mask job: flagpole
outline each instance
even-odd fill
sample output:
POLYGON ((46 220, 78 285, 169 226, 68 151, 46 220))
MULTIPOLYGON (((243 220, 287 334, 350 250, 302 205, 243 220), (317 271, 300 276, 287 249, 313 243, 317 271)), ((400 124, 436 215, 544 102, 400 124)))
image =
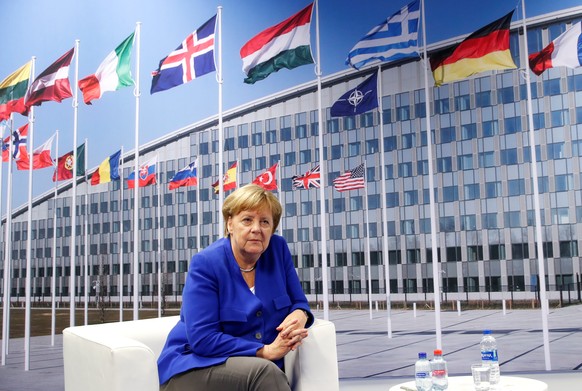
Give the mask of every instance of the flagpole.
MULTIPOLYGON (((85 172, 85 183, 86 187, 85 202, 85 214, 84 218, 85 222, 84 242, 85 246, 84 257, 84 324, 88 325, 88 315, 89 293, 89 273, 88 268, 89 242, 88 238, 89 214, 89 185, 86 176, 86 169, 85 172)), ((85 139, 84 152, 84 168, 87 168, 87 158, 88 152, 87 143, 87 139, 85 139)), ((77 182, 77 166, 75 163, 75 168, 73 174, 73 180, 77 182)), ((76 144, 73 148, 77 149, 76 144)), ((100 278, 99 274, 98 278, 100 278)))
MULTIPOLYGON (((161 271, 162 262, 161 264, 162 252, 162 234, 160 220, 161 222, 161 201, 162 203, 161 194, 161 190, 160 181, 157 181, 158 199, 157 218, 158 216, 158 259, 157 263, 158 267, 157 275, 158 287, 158 317, 162 317, 161 296, 162 291, 161 288, 162 279, 161 277, 162 269, 161 271)), ((161 168, 161 161, 160 166, 161 168)))
POLYGON ((317 88, 318 116, 318 134, 320 169, 320 218, 322 273, 323 297, 323 304, 324 320, 329 320, 329 303, 327 259, 327 243, 325 217, 325 175, 326 171, 325 166, 323 142, 323 136, 324 128, 323 123, 322 100, 321 66, 319 38, 319 13, 318 0, 314 0, 316 11, 316 55, 317 59, 316 64, 317 88))
MULTIPOLYGON (((70 327, 75 326, 76 288, 75 273, 76 275, 76 206, 77 184, 76 177, 73 175, 72 198, 71 216, 72 231, 70 253, 70 315, 70 327)), ((74 112, 73 141, 73 172, 75 173, 77 165, 77 150, 76 152, 77 138, 78 110, 78 88, 74 88, 73 106, 74 112)), ((79 52, 80 41, 76 39, 75 44, 75 86, 78 86, 78 74, 79 52)))
POLYGON ((223 83, 222 72, 222 31, 221 27, 222 13, 222 6, 217 6, 217 19, 218 41, 218 63, 216 76, 218 85, 218 125, 219 153, 218 157, 219 163, 219 181, 218 185, 219 191, 219 206, 218 210, 219 218, 219 231, 218 236, 221 237, 224 233, 224 223, 222 215, 222 208, 224 200, 224 194, 223 163, 223 146, 224 142, 222 110, 222 93, 223 95, 222 87, 223 83))
POLYGON ((366 258, 368 277, 368 285, 369 307, 369 311, 370 319, 373 320, 372 299, 372 289, 371 270, 370 247, 370 241, 369 224, 368 201, 368 194, 366 176, 366 165, 364 160, 364 191, 365 195, 364 198, 364 202, 366 225, 366 242, 365 240, 366 248, 366 258))
POLYGON ((10 295, 9 296, 10 287, 11 257, 8 255, 11 254, 11 247, 10 243, 11 237, 11 204, 12 182, 12 162, 13 150, 12 140, 13 134, 13 124, 12 113, 10 116, 10 121, 11 125, 9 129, 9 156, 7 174, 8 172, 7 185, 6 218, 5 228, 4 253, 3 292, 3 315, 1 353, 1 365, 6 366, 6 356, 8 349, 9 327, 10 295))
MULTIPOLYGON (((31 106, 28 119, 29 125, 27 140, 29 157, 28 190, 28 211, 27 226, 26 257, 25 299, 25 325, 24 346, 25 350, 24 365, 24 370, 28 371, 30 367, 30 346, 31 300, 31 272, 32 266, 31 262, 32 230, 32 188, 33 154, 34 117, 34 106, 31 106)), ((33 56, 32 63, 31 74, 34 75, 35 61, 36 57, 33 56)))
POLYGON ((9 151, 7 188, 6 215, 4 250, 4 264, 3 285, 4 289, 3 296, 3 317, 2 330, 1 363, 2 367, 6 365, 6 355, 8 351, 9 329, 10 305, 11 298, 9 293, 10 289, 11 261, 11 215, 12 176, 13 148, 13 130, 14 124, 11 113, 10 120, 11 125, 9 131, 9 151))
POLYGON ((201 157, 197 156, 196 161, 196 173, 198 178, 196 188, 196 211, 197 239, 196 245, 198 253, 200 250, 201 226, 200 225, 200 196, 199 198, 200 184, 202 179, 201 174, 201 170, 198 169, 198 162, 200 158, 201 157))
POLYGON ((430 216, 431 230, 432 265, 433 277, 435 317, 436 349, 442 349, 442 339, 440 305, 440 274, 438 260, 437 232, 434 190, 433 165, 432 136, 430 120, 430 99, 428 79, 428 60, 426 46, 426 29, 424 4, 424 0, 421 0, 421 5, 423 41, 423 49, 424 69, 426 120, 427 142, 427 154, 428 160, 429 182, 430 216))
POLYGON ((534 128, 531 90, 530 79, 530 73, 527 63, 528 58, 527 53, 528 44, 527 39, 527 31, 525 19, 525 1, 522 0, 522 20, 524 41, 523 45, 524 51, 522 58, 522 63, 525 62, 524 71, 526 83, 527 99, 527 107, 531 164, 533 189, 534 193, 533 197, 535 218, 536 238, 539 282, 541 310, 542 316, 542 325, 544 348, 545 367, 547 371, 551 371, 551 361, 549 341, 548 320, 548 302, 546 297, 545 264, 544 258, 542 236, 538 178, 535 135, 534 128))
POLYGON ((141 22, 137 22, 135 32, 137 65, 136 66, 136 84, 134 92, 136 106, 135 117, 135 161, 134 168, 135 172, 134 189, 134 207, 133 236, 134 240, 133 257, 133 320, 138 320, 139 316, 139 297, 138 293, 139 287, 139 260, 138 256, 139 230, 138 228, 139 224, 139 109, 140 87, 140 34, 141 22))
POLYGON ((122 322, 123 320, 123 274, 124 276, 123 267, 123 210, 123 192, 124 185, 123 178, 123 171, 122 167, 123 163, 123 146, 121 146, 119 167, 118 171, 120 184, 120 197, 119 208, 118 210, 120 215, 119 222, 120 220, 119 239, 119 260, 118 258, 119 266, 119 281, 118 285, 119 305, 119 321, 122 322))
POLYGON ((281 168, 279 163, 278 161, 276 170, 277 184, 278 182, 277 189, 278 197, 281 203, 282 207, 282 213, 279 226, 279 231, 282 237, 283 233, 283 227, 284 207, 285 203, 283 199, 283 194, 280 187, 281 181, 281 168))
POLYGON ((378 112, 380 136, 380 153, 381 175, 381 183, 383 231, 382 239, 383 243, 383 261, 385 269, 385 282, 386 298, 387 320, 387 334, 388 338, 392 338, 391 304, 389 257, 388 228, 387 203, 386 198, 386 176, 385 157, 384 134, 382 90, 382 76, 381 67, 379 64, 378 69, 377 87, 378 91, 378 112))
POLYGON ((54 346, 55 342, 56 326, 56 254, 57 242, 56 236, 57 223, 56 225, 57 218, 56 209, 57 211, 58 184, 59 180, 58 169, 59 145, 59 130, 56 130, 56 145, 57 167, 55 171, 55 179, 53 209, 53 240, 52 257, 51 294, 51 346, 54 346))

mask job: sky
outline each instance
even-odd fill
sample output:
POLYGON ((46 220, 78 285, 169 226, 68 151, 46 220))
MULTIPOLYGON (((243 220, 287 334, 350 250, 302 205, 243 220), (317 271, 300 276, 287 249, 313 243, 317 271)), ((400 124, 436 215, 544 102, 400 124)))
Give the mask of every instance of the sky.
MULTIPOLYGON (((104 58, 131 33, 139 21, 141 28, 139 67, 139 146, 147 143, 218 113, 218 90, 215 73, 210 73, 183 85, 150 95, 151 72, 157 69, 159 61, 170 53, 192 32, 217 13, 217 7, 222 7, 223 112, 315 79, 314 65, 307 65, 291 70, 284 69, 252 85, 245 84, 239 50, 246 42, 261 31, 289 17, 309 4, 309 0, 168 0, 164 1, 144 0, 17 0, 0 0, 0 12, 3 18, 3 38, 0 44, 0 81, 35 56, 35 77, 79 42, 78 59, 78 79, 93 74, 104 58)), ((319 0, 321 70, 323 77, 346 69, 345 60, 348 52, 366 33, 409 2, 411 0, 319 0)), ((107 93, 90 105, 84 105, 80 91, 78 96, 77 129, 78 145, 87 140, 87 168, 93 170, 107 157, 123 146, 124 151, 133 151, 135 146, 136 101, 133 86, 107 93)), ((460 1, 456 0, 425 0, 428 44, 471 33, 521 5, 521 0, 460 1)), ((73 99, 65 99, 62 103, 46 102, 35 108, 34 147, 44 143, 55 131, 59 131, 58 156, 73 149, 73 132, 74 120, 73 99)), ((580 5, 580 0, 526 0, 526 15, 530 17, 580 5)), ((28 172, 14 170, 12 205, 18 207, 28 201, 28 172)), ((54 189, 51 167, 33 172, 33 198, 54 189)), ((7 196, 6 188, 7 164, 2 164, 1 212, 4 216, 7 196)), ((137 50, 135 44, 132 56, 132 74, 137 79, 137 50)), ((16 114, 14 118, 15 128, 24 125, 27 118, 16 114)), ((74 59, 68 76, 73 87, 76 79, 74 59)), ((312 50, 315 55, 315 14, 311 31, 312 50)), ((521 19, 522 14, 520 6, 513 16, 513 21, 521 19)), ((56 158, 56 147, 54 143, 52 155, 56 158)))

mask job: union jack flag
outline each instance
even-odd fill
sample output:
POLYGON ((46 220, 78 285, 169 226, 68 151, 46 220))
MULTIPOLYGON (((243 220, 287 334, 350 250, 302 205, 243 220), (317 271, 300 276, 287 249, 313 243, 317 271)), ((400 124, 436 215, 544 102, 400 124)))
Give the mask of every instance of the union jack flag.
POLYGON ((188 82, 205 74, 215 71, 214 53, 215 35, 216 15, 215 15, 186 38, 178 48, 172 52, 166 57, 160 61, 158 69, 152 73, 153 78, 150 93, 152 94, 156 92, 163 91, 188 82))
MULTIPOLYGON (((12 133, 12 141, 13 161, 25 159, 28 159, 28 154, 26 150, 28 127, 28 123, 12 133)), ((2 162, 9 162, 9 149, 10 135, 2 141, 2 162)))
POLYGON ((311 187, 320 188, 320 167, 318 164, 317 166, 308 171, 304 174, 295 176, 292 177, 293 185, 293 189, 307 189, 311 187))

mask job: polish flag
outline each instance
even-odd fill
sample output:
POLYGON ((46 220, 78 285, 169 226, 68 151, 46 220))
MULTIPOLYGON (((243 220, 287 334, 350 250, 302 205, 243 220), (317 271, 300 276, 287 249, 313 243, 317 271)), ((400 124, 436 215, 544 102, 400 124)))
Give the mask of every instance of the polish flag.
MULTIPOLYGON (((37 148, 33 152, 33 170, 40 169, 48 167, 53 167, 54 163, 51 154, 52 143, 55 136, 54 133, 46 142, 37 148)), ((16 160, 17 170, 28 170, 30 165, 29 164, 29 154, 21 154, 21 158, 18 160, 16 160)))

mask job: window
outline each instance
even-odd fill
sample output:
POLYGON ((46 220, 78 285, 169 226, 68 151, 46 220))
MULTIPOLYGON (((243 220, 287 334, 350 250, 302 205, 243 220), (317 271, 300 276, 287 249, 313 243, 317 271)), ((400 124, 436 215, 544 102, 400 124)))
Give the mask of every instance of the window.
POLYGON ((399 176, 402 177, 410 177, 413 175, 412 168, 412 163, 410 162, 406 163, 400 163, 399 166, 399 176))
POLYGON ((441 232, 455 232, 455 228, 454 217, 450 216, 446 217, 440 217, 439 220, 439 228, 441 232))
POLYGON ((448 172, 452 172, 452 157, 446 157, 442 158, 438 158, 437 161, 437 170, 439 173, 448 172))
POLYGON ((499 128, 498 121, 496 120, 493 120, 489 121, 483 121, 482 126, 483 137, 491 137, 495 135, 499 134, 499 128))
POLYGON ((519 132, 522 130, 521 123, 521 117, 510 117, 504 119, 505 134, 511 134, 519 132))
POLYGON ((488 198, 496 198, 502 195, 502 187, 501 182, 486 182, 485 185, 485 197, 488 198))
POLYGON ((449 143, 456 140, 455 127, 445 127, 447 128, 442 128, 440 132, 441 143, 449 143))
POLYGON ((485 152, 479 153, 479 165, 481 168, 490 167, 494 167, 495 165, 495 155, 493 151, 489 151, 491 152, 485 152))
POLYGON ((413 134, 405 134, 401 136, 402 144, 402 149, 407 149, 411 148, 415 146, 415 135, 413 134))
POLYGON ((482 227, 484 229, 489 229, 500 228, 498 227, 497 218, 497 213, 485 213, 481 215, 482 227))
POLYGON ((479 184, 467 184, 469 185, 464 185, 464 199, 466 200, 470 200, 479 199, 480 197, 480 188, 479 184))
POLYGON ((512 148, 510 149, 505 149, 500 151, 501 164, 506 165, 511 165, 518 164, 518 157, 517 148, 512 148))
POLYGON ((467 231, 471 231, 476 230, 477 226, 476 221, 476 216, 474 215, 465 215, 461 216, 461 230, 467 231))
POLYGON ((443 202, 451 202, 458 201, 459 197, 458 196, 458 187, 456 186, 446 186, 444 187, 443 188, 443 202))
POLYGON ((573 185, 574 183, 572 174, 566 174, 564 175, 556 175, 555 178, 555 191, 558 192, 566 191, 571 190, 573 189, 573 185))

